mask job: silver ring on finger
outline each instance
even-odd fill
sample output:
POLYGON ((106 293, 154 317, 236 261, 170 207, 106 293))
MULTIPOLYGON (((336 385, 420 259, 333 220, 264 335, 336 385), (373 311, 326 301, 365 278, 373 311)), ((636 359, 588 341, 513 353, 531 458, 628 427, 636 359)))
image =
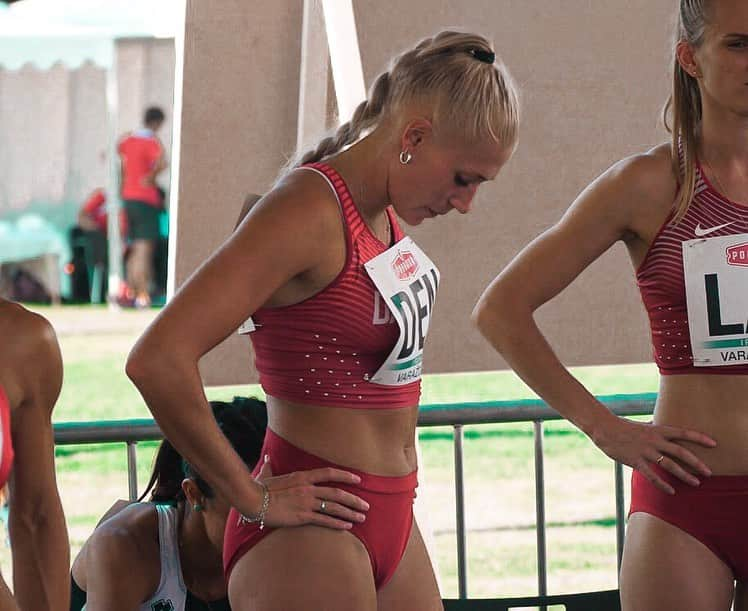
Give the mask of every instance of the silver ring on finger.
POLYGON ((660 465, 665 458, 665 457, 666 456, 661 454, 656 460, 656 464, 660 465))
POLYGON ((321 499, 319 511, 321 513, 325 513, 326 509, 326 502, 324 499, 322 501, 321 499))

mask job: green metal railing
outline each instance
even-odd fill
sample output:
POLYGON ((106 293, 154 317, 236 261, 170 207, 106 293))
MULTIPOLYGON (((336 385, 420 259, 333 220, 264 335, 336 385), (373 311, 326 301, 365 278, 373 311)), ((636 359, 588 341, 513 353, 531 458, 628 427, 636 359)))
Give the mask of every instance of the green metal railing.
MULTIPOLYGON (((538 595, 547 596, 547 570, 543 433, 543 422, 562 419, 558 413, 539 400, 503 401, 421 405, 418 421, 418 427, 453 426, 454 446, 458 583, 459 599, 468 598, 467 551, 467 533, 465 515, 465 495, 463 453, 464 425, 532 422, 534 431, 534 457, 538 582, 538 595)), ((75 445, 85 443, 125 442, 127 451, 129 498, 134 501, 137 497, 136 444, 141 441, 162 439, 162 432, 152 419, 94 422, 74 422, 55 425, 55 443, 59 445, 75 445)), ((643 394, 599 396, 599 400, 612 412, 620 416, 649 415, 653 413, 656 394, 643 394)), ((618 568, 621 562, 625 532, 623 469, 619 463, 615 463, 616 532, 618 568)))

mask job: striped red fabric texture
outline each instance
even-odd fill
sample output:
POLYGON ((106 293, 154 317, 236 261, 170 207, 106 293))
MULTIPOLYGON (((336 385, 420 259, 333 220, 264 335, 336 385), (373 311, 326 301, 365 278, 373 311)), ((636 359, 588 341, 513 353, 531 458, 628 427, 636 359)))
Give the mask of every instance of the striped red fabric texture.
POLYGON ((665 375, 694 373, 705 374, 739 374, 748 373, 748 365, 738 365, 707 367, 694 367, 688 321, 683 261, 683 242, 701 237, 718 237, 748 233, 748 207, 729 200, 712 185, 697 161, 695 193, 685 217, 677 224, 672 223, 674 212, 664 222, 636 274, 637 282, 650 322, 654 359, 661 373, 665 375))
MULTIPOLYGON (((306 300, 286 307, 262 308, 252 316, 258 330, 250 334, 255 353, 255 361, 261 384, 267 394, 297 403, 350 408, 399 408, 417 405, 420 398, 420 380, 401 386, 386 386, 368 382, 393 349, 399 336, 399 328, 364 268, 364 264, 389 248, 372 233, 359 212, 348 188, 338 172, 324 162, 303 166, 308 171, 316 172, 329 183, 339 201, 346 238, 346 261, 339 275, 324 289, 306 300)), ((387 212, 393 236, 393 244, 405 237, 392 209, 388 207, 387 212)))

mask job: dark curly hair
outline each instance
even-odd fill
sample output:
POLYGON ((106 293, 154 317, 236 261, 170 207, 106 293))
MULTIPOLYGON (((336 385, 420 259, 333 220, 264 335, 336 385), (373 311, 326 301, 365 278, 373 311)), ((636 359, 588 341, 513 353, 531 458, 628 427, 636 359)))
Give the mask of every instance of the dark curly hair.
MULTIPOLYGON (((214 417, 221 430, 233 447, 248 466, 252 468, 258 462, 267 425, 267 415, 265 402, 254 398, 235 397, 231 402, 214 401, 210 402, 214 417)), ((182 480, 186 478, 193 479, 203 494, 210 499, 214 496, 213 490, 194 468, 182 457, 168 440, 164 438, 154 460, 154 466, 146 489, 138 500, 142 501, 151 491, 150 501, 160 503, 176 503, 185 499, 181 484, 182 480)))

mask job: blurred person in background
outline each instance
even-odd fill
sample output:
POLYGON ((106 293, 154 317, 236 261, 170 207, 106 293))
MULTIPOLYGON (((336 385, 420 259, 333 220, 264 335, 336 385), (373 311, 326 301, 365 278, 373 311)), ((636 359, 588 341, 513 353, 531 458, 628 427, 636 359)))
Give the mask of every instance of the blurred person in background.
POLYGON ((133 305, 137 307, 148 307, 151 303, 151 284, 154 274, 154 256, 160 233, 160 218, 164 205, 164 196, 155 179, 167 166, 163 145, 156 135, 165 120, 164 112, 159 107, 150 107, 145 111, 142 128, 125 135, 117 145, 121 163, 121 196, 128 223, 130 250, 126 264, 127 283, 133 292, 132 302, 128 300, 122 305, 133 305))

